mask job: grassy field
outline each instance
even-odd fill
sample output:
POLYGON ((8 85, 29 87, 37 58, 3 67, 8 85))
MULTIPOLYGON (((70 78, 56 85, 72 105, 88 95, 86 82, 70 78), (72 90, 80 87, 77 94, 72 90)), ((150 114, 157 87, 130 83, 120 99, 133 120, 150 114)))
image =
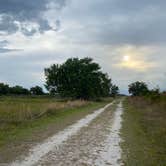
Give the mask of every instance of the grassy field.
POLYGON ((126 166, 166 166, 166 96, 160 96, 159 98, 139 97, 129 97, 124 103, 125 111, 123 117, 122 137, 124 141, 122 144, 123 154, 123 160, 126 166))
POLYGON ((88 102, 82 101, 61 101, 54 98, 40 97, 0 97, 0 121, 6 123, 19 123, 23 122, 37 119, 47 114, 53 114, 58 113, 55 111, 63 110, 63 109, 80 107, 88 104, 88 102))
POLYGON ((0 147, 4 146, 10 142, 21 140, 27 137, 31 137, 35 131, 42 130, 46 129, 50 124, 54 124, 56 126, 64 126, 69 124, 87 114, 91 111, 97 108, 101 107, 110 101, 110 99, 99 102, 92 102, 77 100, 79 101, 61 101, 54 98, 45 98, 15 97, 0 97, 0 147))

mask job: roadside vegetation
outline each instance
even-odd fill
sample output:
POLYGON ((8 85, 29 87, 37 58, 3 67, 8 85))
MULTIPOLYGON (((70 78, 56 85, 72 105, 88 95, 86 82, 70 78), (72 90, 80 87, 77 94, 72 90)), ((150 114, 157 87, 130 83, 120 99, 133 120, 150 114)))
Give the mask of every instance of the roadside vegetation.
POLYGON ((24 96, 20 97, 17 96, 13 97, 9 97, 5 96, 7 97, 0 97, 0 121, 6 123, 6 122, 11 123, 20 123, 26 121, 30 121, 41 118, 43 116, 49 115, 57 113, 56 111, 67 109, 80 107, 86 105, 91 102, 80 100, 71 101, 59 100, 53 97, 28 97, 24 96))
POLYGON ((14 158, 20 155, 24 152, 26 153, 26 149, 28 150, 32 145, 45 139, 59 131, 74 123, 88 114, 112 101, 112 98, 103 99, 99 102, 91 101, 77 100, 71 101, 55 99, 54 97, 32 97, 0 97, 0 161, 10 161, 14 158))
POLYGON ((91 111, 102 106, 110 101, 110 99, 104 100, 100 102, 86 101, 82 100, 66 101, 58 101, 57 99, 53 98, 45 98, 37 97, 33 98, 27 97, 21 98, 23 97, 0 97, 0 146, 22 135, 21 133, 29 135, 26 130, 30 128, 33 130, 33 128, 39 127, 43 125, 43 120, 46 122, 45 125, 49 124, 51 122, 55 122, 57 118, 61 118, 62 122, 64 120, 63 117, 66 116, 78 114, 81 110, 85 110, 88 114, 87 108, 89 108, 91 111))
POLYGON ((164 166, 166 163, 166 157, 165 159, 166 153, 166 97, 165 93, 160 93, 158 89, 149 90, 145 83, 141 83, 141 82, 132 84, 129 87, 130 92, 132 92, 133 96, 129 97, 124 101, 124 105, 125 109, 123 116, 122 130, 121 132, 123 141, 122 145, 123 153, 123 161, 126 166, 135 166, 139 165, 144 166, 164 166), (140 90, 138 92, 137 86, 140 90))

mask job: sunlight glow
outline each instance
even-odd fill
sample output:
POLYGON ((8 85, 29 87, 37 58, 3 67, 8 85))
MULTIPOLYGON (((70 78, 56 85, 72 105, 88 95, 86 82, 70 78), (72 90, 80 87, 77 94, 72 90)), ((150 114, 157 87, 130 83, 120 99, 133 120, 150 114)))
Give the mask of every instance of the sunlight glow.
POLYGON ((127 62, 128 61, 130 60, 130 57, 127 55, 126 54, 123 58, 123 60, 127 62))
POLYGON ((146 71, 151 68, 156 66, 154 62, 150 62, 146 60, 146 58, 150 53, 151 52, 147 49, 143 47, 143 48, 136 47, 127 45, 127 46, 122 47, 118 50, 120 55, 124 55, 120 57, 119 60, 115 66, 122 68, 130 69, 138 71, 146 71))

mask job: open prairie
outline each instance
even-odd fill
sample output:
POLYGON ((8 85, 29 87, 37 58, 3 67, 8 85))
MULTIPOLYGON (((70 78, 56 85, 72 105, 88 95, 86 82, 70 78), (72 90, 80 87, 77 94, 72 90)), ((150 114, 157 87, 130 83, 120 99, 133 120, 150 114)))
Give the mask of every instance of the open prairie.
POLYGON ((2 162, 9 161, 17 156, 21 154, 37 143, 45 139, 72 124, 86 115, 91 113, 98 108, 103 107, 104 105, 112 100, 111 98, 105 99, 99 102, 92 101, 76 100, 70 101, 72 100, 64 100, 57 99, 53 97, 26 97, 28 96, 20 97, 2 97, 1 95, 0 100, 0 161, 2 162))
POLYGON ((166 163, 166 107, 166 95, 162 95, 157 98, 145 97, 129 97, 124 103, 124 107, 125 111, 124 111, 121 135, 124 141, 122 142, 123 156, 124 161, 127 166, 137 165, 146 166, 164 166, 166 163))

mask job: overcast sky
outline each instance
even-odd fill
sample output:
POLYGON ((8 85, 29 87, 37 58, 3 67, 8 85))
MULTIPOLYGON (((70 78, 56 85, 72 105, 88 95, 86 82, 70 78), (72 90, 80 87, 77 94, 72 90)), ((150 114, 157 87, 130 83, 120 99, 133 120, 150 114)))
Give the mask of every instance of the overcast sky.
POLYGON ((61 63, 70 57, 91 57, 101 65, 103 71, 108 73, 112 79, 120 88, 123 93, 127 92, 128 83, 139 80, 147 82, 152 87, 160 86, 162 90, 166 89, 166 39, 165 35, 166 31, 166 0, 76 0, 0 0, 0 82, 5 82, 11 85, 19 84, 28 88, 35 85, 43 85, 45 81, 43 69, 54 63, 61 63))

